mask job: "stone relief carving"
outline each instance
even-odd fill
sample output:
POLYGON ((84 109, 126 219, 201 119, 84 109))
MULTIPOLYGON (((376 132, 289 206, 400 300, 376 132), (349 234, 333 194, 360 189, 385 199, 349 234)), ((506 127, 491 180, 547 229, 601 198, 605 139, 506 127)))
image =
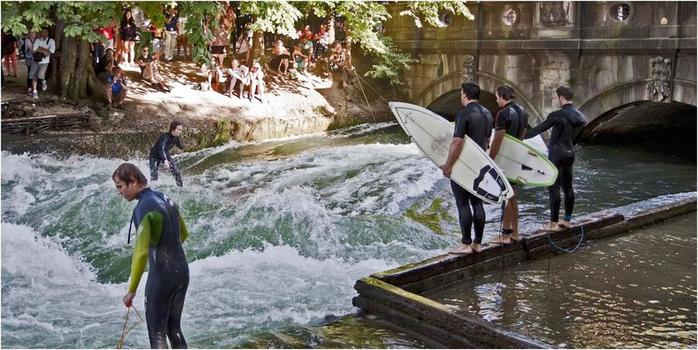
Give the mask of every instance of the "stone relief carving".
POLYGON ((650 59, 651 67, 650 81, 647 88, 651 98, 656 102, 664 102, 671 94, 671 87, 670 83, 671 75, 671 59, 658 56, 650 59))
POLYGON ((464 60, 463 67, 463 83, 474 82, 476 81, 476 68, 475 57, 470 55, 466 55, 464 60))
POLYGON ((540 13, 539 20, 541 24, 548 27, 557 26, 564 26, 568 24, 569 10, 571 5, 569 1, 549 1, 545 2, 541 2, 539 6, 540 6, 540 13))

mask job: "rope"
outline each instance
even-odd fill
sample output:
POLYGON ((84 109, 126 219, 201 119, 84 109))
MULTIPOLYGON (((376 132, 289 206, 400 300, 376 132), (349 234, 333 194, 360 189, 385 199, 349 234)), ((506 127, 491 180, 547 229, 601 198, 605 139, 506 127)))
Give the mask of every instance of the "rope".
POLYGON ((354 74, 358 79, 357 80, 361 89, 362 93, 364 97, 372 119, 375 120, 375 116, 373 112, 370 104, 363 88, 363 86, 359 77, 358 72, 357 74, 355 67, 354 69, 354 74))
POLYGON ((125 336, 137 325, 141 322, 143 322, 143 319, 138 311, 134 306, 133 309, 140 320, 131 325, 128 329, 126 328, 128 323, 131 307, 129 307, 126 314, 121 336, 116 346, 117 350, 122 348, 124 344, 125 336))
POLYGON ((358 75, 356 75, 359 80, 363 80, 366 85, 370 88, 380 97, 386 102, 390 102, 389 100, 384 97, 381 93, 370 84, 362 78, 357 74, 358 75))
POLYGON ((504 263, 502 259, 503 251, 505 246, 502 242, 503 236, 503 225, 505 216, 506 200, 504 200, 501 207, 502 211, 501 218, 499 233, 500 243, 500 251, 498 259, 500 260, 500 265, 501 265, 499 281, 497 288, 498 289, 496 294, 499 295, 500 292, 499 289, 502 284, 504 269, 504 263))
POLYGON ((584 230, 583 225, 580 226, 581 234, 580 238, 576 245, 573 249, 568 249, 560 247, 554 243, 554 242, 550 237, 549 233, 546 230, 546 237, 547 237, 550 244, 552 246, 560 251, 567 253, 571 253, 577 250, 581 245, 581 244, 584 240, 584 230))

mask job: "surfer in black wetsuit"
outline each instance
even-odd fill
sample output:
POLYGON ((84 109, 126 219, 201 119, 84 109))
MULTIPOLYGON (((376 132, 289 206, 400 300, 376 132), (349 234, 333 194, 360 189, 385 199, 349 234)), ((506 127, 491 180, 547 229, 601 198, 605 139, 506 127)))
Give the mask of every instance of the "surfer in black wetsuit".
MULTIPOLYGON (((496 100, 501 109, 495 117, 495 132, 490 151, 490 158, 495 159, 498 153, 505 134, 522 140, 526 131, 530 126, 528 123, 528 114, 525 109, 514 101, 514 92, 513 88, 507 85, 502 85, 497 88, 495 92, 496 100)), ((521 238, 518 231, 518 206, 515 194, 507 202, 504 215, 502 235, 493 241, 496 243, 509 244, 513 240, 518 242, 521 238)), ((516 185, 510 182, 512 187, 516 185)))
POLYGON ((176 184, 181 187, 183 186, 181 175, 175 163, 169 153, 170 149, 174 146, 176 146, 183 150, 180 137, 182 132, 183 127, 181 123, 177 121, 173 121, 170 125, 169 132, 161 134, 157 141, 150 150, 149 157, 149 163, 151 180, 155 182, 158 178, 158 169, 161 163, 164 163, 165 167, 170 169, 171 173, 175 178, 176 184))
POLYGON ((544 122, 526 132, 525 138, 531 138, 551 128, 552 130, 548 146, 549 150, 548 158, 557 167, 558 176, 554 184, 549 187, 551 222, 544 227, 548 230, 557 230, 571 227, 571 220, 575 198, 572 183, 572 168, 575 158, 574 144, 577 137, 587 122, 587 118, 572 105, 573 92, 570 88, 562 86, 556 90, 557 99, 562 108, 549 114, 544 122), (561 186, 565 196, 565 215, 562 221, 559 221, 559 212, 561 201, 560 188, 561 186))
MULTIPOLYGON (((480 92, 479 86, 474 83, 462 84, 461 95, 461 102, 464 108, 456 114, 456 123, 453 137, 450 147, 447 161, 441 168, 444 176, 450 178, 453 166, 462 152, 465 135, 469 137, 485 151, 488 147, 493 125, 493 120, 490 112, 478 103, 480 92)), ((474 196, 451 180, 451 185, 456 201, 462 235, 462 244, 450 252, 457 254, 467 254, 481 251, 481 245, 486 218, 482 200, 474 196), (475 237, 474 243, 471 237, 471 229, 474 225, 475 237)))
POLYGON ((188 237, 188 230, 179 212, 178 206, 165 194, 147 188, 147 179, 135 165, 125 162, 114 171, 112 178, 118 191, 128 202, 138 198, 138 203, 133 212, 132 221, 137 229, 138 235, 134 248, 128 292, 123 298, 123 304, 130 308, 147 261, 149 269, 145 290, 145 307, 146 319, 151 348, 168 348, 166 337, 169 338, 172 348, 186 348, 187 344, 180 327, 180 321, 189 280, 189 270, 182 244, 188 237))

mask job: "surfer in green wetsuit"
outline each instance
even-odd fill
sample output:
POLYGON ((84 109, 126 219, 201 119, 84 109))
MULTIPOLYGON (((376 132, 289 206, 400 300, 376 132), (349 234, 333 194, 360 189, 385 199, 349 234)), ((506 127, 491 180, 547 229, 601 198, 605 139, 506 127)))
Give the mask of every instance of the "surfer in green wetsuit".
MULTIPOLYGON (((450 178, 453 167, 462 152, 466 135, 479 145, 483 150, 487 150, 493 125, 491 113, 477 102, 481 93, 479 86, 474 83, 464 83, 461 88, 461 102, 464 108, 457 113, 455 128, 446 163, 440 167, 444 176, 450 178)), ((462 237, 462 244, 450 252, 456 254, 468 254, 474 252, 480 252, 486 218, 482 200, 468 192, 451 179, 451 185, 456 201, 462 237), (474 242, 471 236, 472 227, 475 232, 474 242)))
MULTIPOLYGON (((525 135, 526 130, 530 127, 528 123, 528 114, 525 109, 514 101, 514 92, 513 88, 507 85, 502 85, 497 88, 495 92, 496 101, 501 109, 495 116, 495 132, 490 151, 490 158, 495 159, 500 149, 505 134, 509 135, 522 140, 525 135)), ((505 207, 502 234, 493 241, 495 243, 510 244, 512 240, 519 241, 521 238, 518 231, 518 206, 515 193, 507 202, 505 207)), ((512 187, 516 185, 510 182, 512 187)))
POLYGON ((188 230, 179 212, 178 206, 167 195, 150 189, 147 185, 147 180, 141 171, 133 164, 123 163, 115 170, 112 177, 118 192, 128 201, 138 199, 138 203, 134 209, 131 221, 137 229, 138 235, 135 245, 132 261, 130 281, 127 294, 123 298, 123 302, 126 307, 132 306, 132 302, 147 262, 149 269, 145 290, 145 299, 146 319, 151 348, 168 348, 167 339, 168 337, 173 348, 186 348, 187 344, 180 327, 180 321, 189 280, 189 269, 182 245, 188 236, 188 230))

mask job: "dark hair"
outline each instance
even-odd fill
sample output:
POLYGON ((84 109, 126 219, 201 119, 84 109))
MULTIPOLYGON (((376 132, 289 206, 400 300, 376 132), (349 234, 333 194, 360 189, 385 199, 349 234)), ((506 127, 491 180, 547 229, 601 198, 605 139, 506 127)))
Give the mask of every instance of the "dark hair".
POLYGON ((573 94, 572 90, 568 87, 564 86, 561 86, 556 89, 556 93, 558 97, 562 97, 566 99, 564 100, 571 101, 573 98, 573 94))
POLYGON ((172 121, 170 124, 169 131, 171 132, 175 130, 178 126, 182 125, 182 123, 178 121, 172 121))
POLYGON ((479 85, 475 83, 469 82, 470 83, 465 83, 461 85, 462 93, 470 100, 478 100, 480 96, 480 89, 479 85))
POLYGON ((121 27, 125 27, 127 24, 134 25, 135 25, 135 22, 132 10, 130 8, 126 8, 123 12, 122 18, 120 23, 121 27), (127 12, 131 13, 131 17, 128 19, 126 18, 126 14, 127 12))
POLYGON ((147 184, 147 179, 141 171, 134 165, 130 163, 123 163, 115 170, 112 176, 114 180, 118 179, 125 183, 127 186, 133 182, 144 185, 147 184))
POLYGON ((112 75, 115 76, 119 75, 122 71, 123 70, 119 67, 116 66, 112 68, 112 75))
POLYGON ((514 98, 514 91, 512 87, 508 85, 501 85, 503 86, 499 86, 496 90, 496 93, 499 97, 504 99, 505 100, 510 100, 514 98))

